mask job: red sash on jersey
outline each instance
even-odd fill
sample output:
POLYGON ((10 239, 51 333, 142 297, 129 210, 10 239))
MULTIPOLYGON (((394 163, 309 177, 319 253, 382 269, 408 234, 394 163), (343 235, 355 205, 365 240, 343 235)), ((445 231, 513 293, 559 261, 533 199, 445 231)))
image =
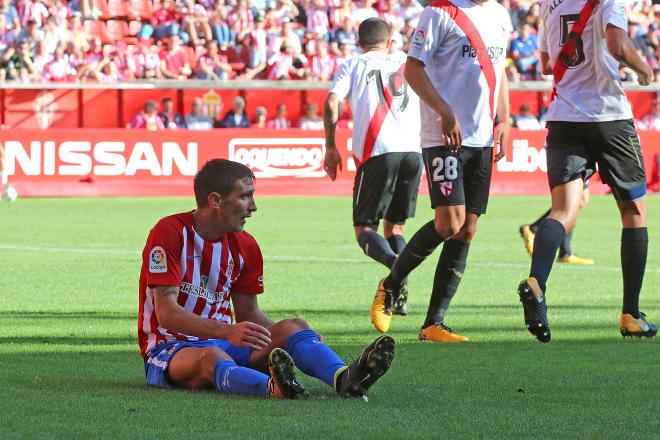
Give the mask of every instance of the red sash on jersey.
MULTIPOLYGON (((387 87, 383 87, 383 91, 386 103, 386 106, 378 105, 372 117, 366 134, 361 162, 354 154, 354 159, 358 168, 370 158, 384 121, 391 109, 392 103, 392 96, 391 92, 387 87)), ((398 72, 403 74, 405 68, 405 64, 402 64, 398 72)))
MULTIPOLYGON (((575 39, 569 39, 567 43, 562 47, 554 64, 553 70, 554 82, 551 102, 556 96, 556 88, 558 84, 562 79, 568 69, 568 66, 560 61, 563 54, 564 55, 570 58, 575 52, 577 43, 575 39)), ((588 21, 591 17, 595 9, 599 4, 601 0, 587 0, 587 1, 580 12, 578 21, 574 22, 569 33, 575 33, 581 37, 586 27, 588 21)))
POLYGON ((478 56, 489 53, 478 31, 476 26, 463 11, 448 0, 439 0, 429 6, 441 9, 446 12, 466 35, 471 45, 477 53, 477 59, 489 87, 489 100, 491 119, 494 119, 495 114, 494 101, 494 97, 497 81, 494 67, 491 59, 487 56, 478 56))

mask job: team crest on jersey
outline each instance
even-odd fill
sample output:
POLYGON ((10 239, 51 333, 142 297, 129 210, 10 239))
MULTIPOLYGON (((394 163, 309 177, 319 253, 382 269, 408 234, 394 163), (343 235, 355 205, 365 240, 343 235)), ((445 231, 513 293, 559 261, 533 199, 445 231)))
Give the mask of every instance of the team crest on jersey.
POLYGON ((626 7, 623 3, 619 3, 615 6, 617 9, 617 11, 620 16, 625 19, 627 19, 627 14, 626 7))
POLYGON ((165 252, 163 248, 159 246, 153 247, 150 252, 149 265, 149 273, 167 273, 167 257, 165 252))
POLYGON ((439 187, 441 192, 445 198, 449 198, 453 191, 453 182, 449 181, 451 182, 441 182, 439 183, 439 187))
POLYGON ((412 39, 411 44, 418 47, 422 47, 426 38, 426 30, 422 28, 418 28, 415 32, 415 33, 412 39))

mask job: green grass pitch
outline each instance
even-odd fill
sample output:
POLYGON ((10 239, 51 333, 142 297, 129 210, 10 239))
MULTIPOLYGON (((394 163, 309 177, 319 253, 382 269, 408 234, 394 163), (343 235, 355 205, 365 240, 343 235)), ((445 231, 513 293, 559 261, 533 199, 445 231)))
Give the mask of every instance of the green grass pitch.
MULTIPOLYGON (((16 203, 0 203, 0 439, 25 438, 133 438, 164 439, 215 438, 450 438, 504 438, 660 438, 660 349, 657 340, 623 340, 618 332, 622 282, 619 267, 620 226, 614 202, 608 197, 595 197, 582 213, 573 244, 576 253, 598 260, 594 267, 569 267, 556 264, 549 285, 548 299, 553 341, 544 346, 525 331, 515 286, 527 273, 529 260, 517 232, 518 225, 531 221, 549 205, 548 197, 493 197, 473 244, 465 276, 448 315, 447 324, 471 338, 468 344, 444 345, 417 342, 416 335, 426 310, 437 253, 410 277, 411 315, 394 319, 391 333, 398 343, 392 370, 371 390, 369 402, 341 400, 317 379, 301 377, 314 397, 307 401, 273 401, 200 392, 147 388, 137 346, 136 323, 140 254, 149 229, 160 217, 192 208, 192 198, 19 199, 16 203)), ((301 315, 349 362, 378 334, 369 322, 369 307, 377 282, 387 271, 361 253, 352 234, 349 198, 290 198, 258 197, 258 210, 246 227, 259 240, 265 259, 266 292, 260 299, 262 307, 275 319, 301 315)), ((649 197, 650 248, 641 308, 656 322, 660 320, 660 198, 649 197)), ((408 224, 407 237, 432 215, 427 198, 421 196, 416 219, 408 224)))

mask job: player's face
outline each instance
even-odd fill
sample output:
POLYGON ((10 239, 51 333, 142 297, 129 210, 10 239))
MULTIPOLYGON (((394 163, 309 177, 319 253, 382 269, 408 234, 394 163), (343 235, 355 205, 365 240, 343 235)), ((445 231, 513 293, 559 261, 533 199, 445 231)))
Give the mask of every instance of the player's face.
POLYGON ((246 219, 251 216, 253 212, 257 210, 256 204, 254 198, 255 187, 253 181, 238 181, 235 186, 233 191, 227 196, 221 199, 221 208, 219 212, 221 226, 223 230, 231 232, 241 232, 246 224, 246 219))

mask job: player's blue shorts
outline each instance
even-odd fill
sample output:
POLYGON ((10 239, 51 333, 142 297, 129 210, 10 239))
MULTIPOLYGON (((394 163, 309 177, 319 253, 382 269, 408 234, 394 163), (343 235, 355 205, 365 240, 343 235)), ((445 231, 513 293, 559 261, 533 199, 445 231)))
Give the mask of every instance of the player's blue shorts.
POLYGON ((164 388, 173 388, 177 386, 170 382, 167 376, 167 369, 171 360, 180 349, 187 347, 193 347, 202 348, 215 346, 219 348, 232 358, 237 365, 244 367, 249 367, 249 358, 252 351, 251 348, 235 346, 226 340, 218 339, 193 342, 194 341, 173 341, 162 344, 154 348, 147 353, 145 360, 145 371, 147 384, 153 386, 164 388))

